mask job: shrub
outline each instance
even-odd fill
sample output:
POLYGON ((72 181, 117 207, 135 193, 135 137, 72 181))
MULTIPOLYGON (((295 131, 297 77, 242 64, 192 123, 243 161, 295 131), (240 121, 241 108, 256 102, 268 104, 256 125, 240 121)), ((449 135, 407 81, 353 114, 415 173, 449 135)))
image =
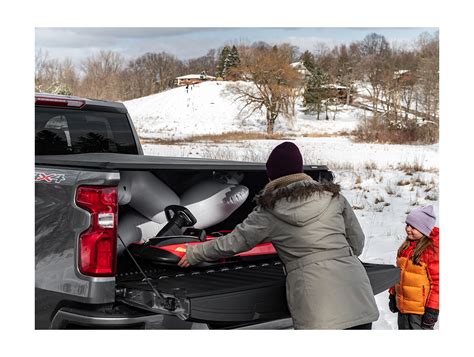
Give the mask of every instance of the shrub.
POLYGON ((399 164, 398 169, 405 172, 407 174, 411 175, 416 172, 421 172, 425 171, 425 170, 421 161, 419 160, 417 160, 412 163, 407 163, 399 164))
POLYGON ((431 144, 439 141, 439 128, 436 122, 430 121, 420 121, 420 119, 401 117, 397 117, 393 114, 375 114, 370 117, 362 118, 357 127, 352 133, 355 141, 360 142, 369 142, 399 144, 431 144))
POLYGON ((403 179, 397 182, 398 187, 399 186, 405 186, 410 184, 410 181, 405 179, 403 179))
POLYGON ((194 142, 216 142, 214 143, 229 141, 259 140, 267 139, 278 140, 283 140, 289 137, 279 133, 271 134, 271 135, 263 133, 253 132, 227 132, 220 134, 208 134, 192 136, 184 138, 176 139, 165 139, 161 138, 151 139, 141 139, 141 143, 160 144, 167 144, 165 145, 180 144, 194 142))
POLYGON ((439 200, 439 196, 437 192, 430 192, 425 198, 425 199, 433 201, 437 201, 439 200))
POLYGON ((397 191, 391 184, 387 184, 386 188, 385 186, 385 192, 386 190, 387 194, 391 195, 395 195, 397 192, 397 191))
POLYGON ((376 204, 381 203, 385 202, 384 198, 381 196, 379 196, 375 198, 374 203, 374 204, 378 205, 376 204))
POLYGON ((378 167, 376 163, 369 161, 371 162, 366 162, 364 165, 365 169, 369 170, 369 171, 373 170, 377 170, 378 167))

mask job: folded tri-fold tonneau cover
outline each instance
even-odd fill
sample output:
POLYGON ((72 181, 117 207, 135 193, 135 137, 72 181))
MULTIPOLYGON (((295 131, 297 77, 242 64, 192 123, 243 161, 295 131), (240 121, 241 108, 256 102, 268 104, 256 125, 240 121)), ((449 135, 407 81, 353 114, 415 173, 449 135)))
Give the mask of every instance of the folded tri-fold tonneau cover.
MULTIPOLYGON (((265 171, 265 163, 257 163, 199 158, 173 157, 123 154, 111 153, 84 153, 82 154, 58 155, 41 155, 35 156, 35 161, 37 165, 46 165, 76 167, 83 167, 103 169, 130 169, 134 170, 141 169, 189 169, 187 170, 209 168, 227 170, 235 169, 236 166, 244 170, 252 170, 265 171)), ((327 171, 327 166, 317 165, 308 166, 308 167, 326 169, 327 171)))

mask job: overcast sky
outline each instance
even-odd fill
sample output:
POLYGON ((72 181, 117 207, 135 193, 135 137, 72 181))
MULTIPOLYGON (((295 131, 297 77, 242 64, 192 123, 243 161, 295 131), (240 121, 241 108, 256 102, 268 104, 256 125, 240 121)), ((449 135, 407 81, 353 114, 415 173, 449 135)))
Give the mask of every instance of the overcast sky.
POLYGON ((227 44, 245 43, 250 44, 257 41, 264 41, 271 44, 288 42, 299 47, 302 51, 307 50, 314 51, 317 43, 324 42, 331 46, 335 44, 346 43, 363 39, 367 34, 374 32, 384 35, 388 41, 399 46, 408 46, 423 32, 434 33, 438 28, 405 27, 401 28, 378 28, 374 27, 342 28, 331 27, 321 28, 216 28, 196 28, 155 28, 123 27, 119 28, 105 27, 100 28, 94 27, 82 28, 78 27, 62 28, 57 27, 53 28, 37 27, 35 31, 35 43, 37 51, 47 52, 50 57, 62 60, 67 57, 71 59, 78 65, 82 59, 95 54, 101 50, 110 50, 118 52, 128 59, 137 57, 147 52, 166 52, 174 55, 183 60, 205 55, 209 49, 217 49, 227 44))

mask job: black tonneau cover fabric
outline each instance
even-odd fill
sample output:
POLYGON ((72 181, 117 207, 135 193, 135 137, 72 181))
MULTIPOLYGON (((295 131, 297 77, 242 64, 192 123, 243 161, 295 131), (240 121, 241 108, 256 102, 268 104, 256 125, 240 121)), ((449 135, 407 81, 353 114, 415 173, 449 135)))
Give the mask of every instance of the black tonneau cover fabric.
MULTIPOLYGON (((209 169, 232 170, 259 171, 265 171, 265 164, 234 161, 228 161, 194 158, 172 157, 153 156, 143 155, 135 155, 108 153, 87 153, 85 154, 57 155, 36 156, 35 161, 36 165, 91 168, 100 169, 121 170, 138 170, 145 169, 149 170, 156 169, 179 169, 196 170, 209 169)), ((327 166, 306 166, 304 170, 327 170, 327 166)))

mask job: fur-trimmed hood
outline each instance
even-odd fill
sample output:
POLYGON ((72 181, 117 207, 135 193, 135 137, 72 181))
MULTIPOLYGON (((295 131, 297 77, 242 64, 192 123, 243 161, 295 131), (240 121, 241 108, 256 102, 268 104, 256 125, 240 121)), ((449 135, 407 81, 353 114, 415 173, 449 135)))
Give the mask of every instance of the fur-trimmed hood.
POLYGON ((290 224, 298 226, 304 226, 308 222, 320 216, 327 208, 332 198, 340 193, 340 186, 331 182, 321 183, 315 181, 308 177, 310 179, 305 179, 291 183, 288 185, 271 190, 265 189, 259 194, 255 198, 256 203, 269 211, 274 215, 290 224))

